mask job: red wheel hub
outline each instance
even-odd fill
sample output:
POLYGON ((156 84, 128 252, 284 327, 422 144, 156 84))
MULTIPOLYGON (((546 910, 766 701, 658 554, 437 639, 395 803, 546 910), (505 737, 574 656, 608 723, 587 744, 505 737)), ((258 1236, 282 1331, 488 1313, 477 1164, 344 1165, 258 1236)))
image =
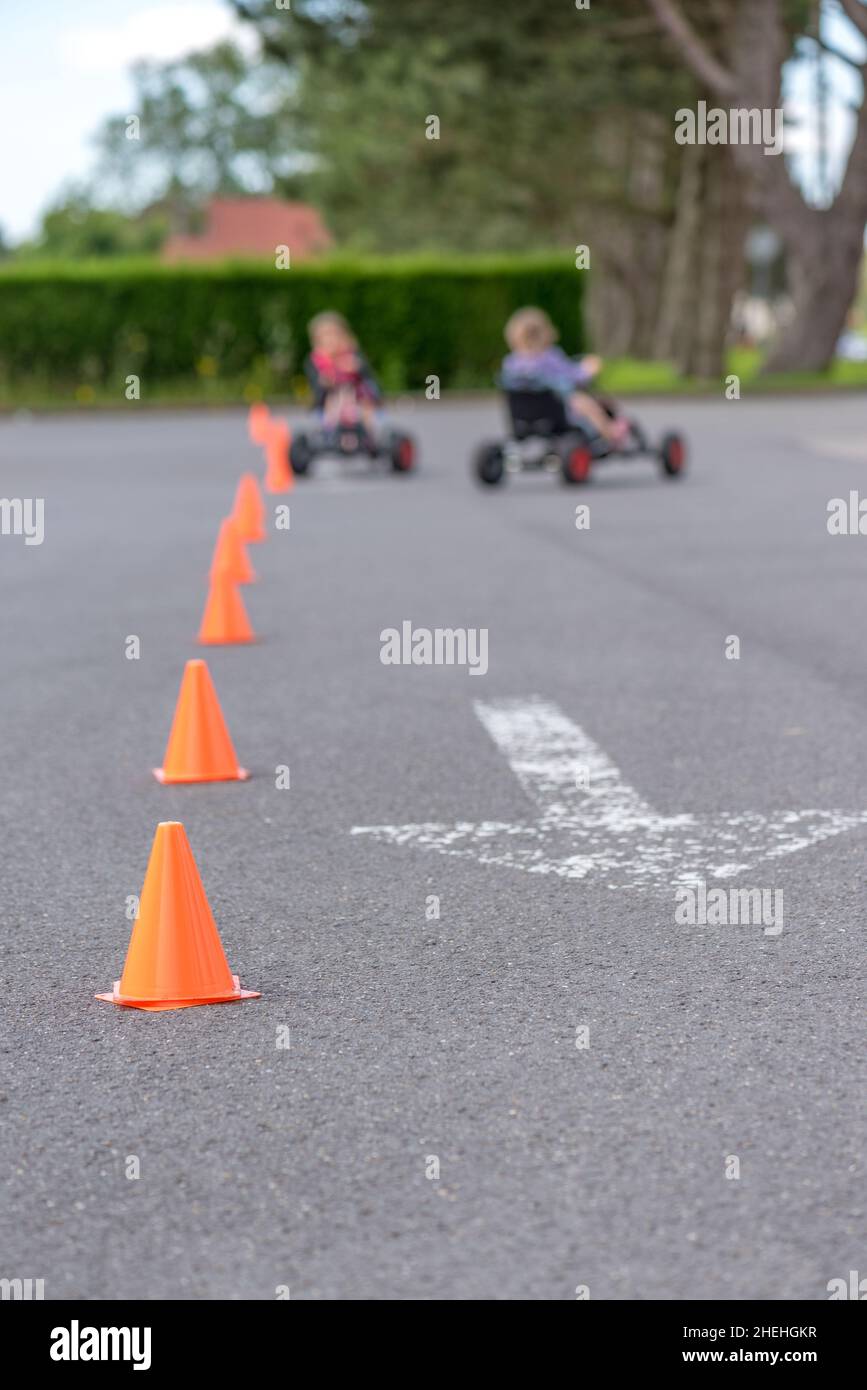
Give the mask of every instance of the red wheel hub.
POLYGON ((591 466, 591 454, 586 448, 575 448, 570 453, 568 465, 570 477, 575 481, 582 482, 588 478, 591 466))

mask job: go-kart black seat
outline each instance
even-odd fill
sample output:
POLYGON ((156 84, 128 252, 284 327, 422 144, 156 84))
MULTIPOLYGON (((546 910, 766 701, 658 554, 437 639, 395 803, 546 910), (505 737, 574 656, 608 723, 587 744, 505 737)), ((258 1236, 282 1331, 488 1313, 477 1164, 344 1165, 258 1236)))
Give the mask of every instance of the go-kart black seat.
POLYGON ((570 428, 562 398, 553 391, 545 390, 513 390, 506 393, 514 437, 519 440, 534 436, 554 436, 566 433, 570 428))

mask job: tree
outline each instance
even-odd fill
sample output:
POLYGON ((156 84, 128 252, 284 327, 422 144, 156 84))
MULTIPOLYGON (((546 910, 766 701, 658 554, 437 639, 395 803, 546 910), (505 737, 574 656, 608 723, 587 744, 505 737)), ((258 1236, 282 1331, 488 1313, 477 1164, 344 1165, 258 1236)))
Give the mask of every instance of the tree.
POLYGON ((544 0, 508 5, 488 0, 469 6, 457 0, 371 0, 295 1, 290 13, 261 1, 234 6, 257 30, 265 55, 296 76, 301 136, 311 161, 307 193, 323 207, 340 240, 387 249, 460 246, 466 249, 505 249, 574 241, 576 206, 586 181, 587 125, 604 98, 606 65, 598 25, 587 25, 570 6, 552 7, 544 0), (582 35, 580 57, 575 50, 576 34, 582 35))
POLYGON ((80 188, 70 192, 43 215, 40 230, 35 240, 16 249, 16 258, 51 258, 72 260, 127 255, 149 255, 158 250, 167 233, 166 221, 158 215, 131 217, 116 209, 93 207, 88 189, 80 188))
POLYGON ((142 62, 132 69, 135 86, 134 115, 116 115, 104 124, 97 141, 100 157, 98 175, 100 190, 128 209, 159 201, 180 221, 211 195, 271 192, 281 181, 288 184, 294 174, 293 77, 275 63, 263 65, 249 60, 236 45, 226 42, 170 63, 142 62))
MULTIPOLYGON (((304 193, 320 205, 341 241, 387 250, 421 247, 474 250, 523 249, 534 245, 591 246, 590 304, 594 341, 603 351, 648 356, 659 350, 657 323, 684 158, 665 123, 672 91, 686 101, 696 90, 688 73, 670 73, 657 27, 640 0, 618 0, 590 15, 542 0, 412 0, 335 0, 327 6, 312 0, 295 0, 291 11, 278 11, 266 0, 235 0, 235 10, 255 28, 266 56, 297 77, 297 111, 312 163, 304 193)), ((719 371, 727 316, 715 351, 702 351, 693 327, 700 319, 698 302, 687 303, 671 334, 684 370, 719 371)), ((707 278, 700 264, 690 265, 682 281, 698 299, 707 278)))
MULTIPOLYGON (((795 310, 793 322, 783 331, 765 366, 767 371, 822 370, 828 366, 857 290, 867 216, 867 100, 862 99, 857 115, 855 135, 839 191, 828 207, 812 206, 793 179, 783 157, 767 157, 759 144, 731 144, 731 159, 746 182, 752 207, 777 233, 786 249, 789 284, 795 310)), ((713 52, 685 10, 681 0, 647 0, 647 5, 695 78, 727 108, 780 109, 783 66, 792 55, 794 40, 809 22, 809 6, 777 0, 731 0, 731 25, 723 58, 713 52)), ((844 11, 860 33, 867 39, 867 7, 858 0, 840 0, 844 11)), ((864 64, 854 64, 863 77, 864 64)))

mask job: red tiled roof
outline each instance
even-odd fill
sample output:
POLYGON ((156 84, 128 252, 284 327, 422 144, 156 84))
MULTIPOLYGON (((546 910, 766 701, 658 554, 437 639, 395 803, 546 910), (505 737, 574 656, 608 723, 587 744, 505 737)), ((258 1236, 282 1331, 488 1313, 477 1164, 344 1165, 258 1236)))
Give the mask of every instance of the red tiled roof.
POLYGON ((205 231, 198 235, 174 235, 167 240, 162 251, 163 261, 216 259, 234 256, 267 256, 273 259, 278 246, 288 245, 292 261, 307 259, 330 248, 332 239, 317 210, 307 204, 276 199, 251 197, 233 199, 213 198, 207 206, 205 231))

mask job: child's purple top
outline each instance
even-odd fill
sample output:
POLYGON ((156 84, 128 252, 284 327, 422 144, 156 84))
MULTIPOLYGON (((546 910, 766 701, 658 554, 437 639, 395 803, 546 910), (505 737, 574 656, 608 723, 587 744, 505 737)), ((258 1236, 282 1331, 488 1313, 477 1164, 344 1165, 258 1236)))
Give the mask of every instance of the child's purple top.
POLYGON ((501 384, 507 390, 550 390, 566 396, 577 387, 584 385, 590 380, 592 374, 587 372, 582 363, 571 358, 560 347, 552 346, 539 353, 511 352, 504 358, 501 369, 501 384))

